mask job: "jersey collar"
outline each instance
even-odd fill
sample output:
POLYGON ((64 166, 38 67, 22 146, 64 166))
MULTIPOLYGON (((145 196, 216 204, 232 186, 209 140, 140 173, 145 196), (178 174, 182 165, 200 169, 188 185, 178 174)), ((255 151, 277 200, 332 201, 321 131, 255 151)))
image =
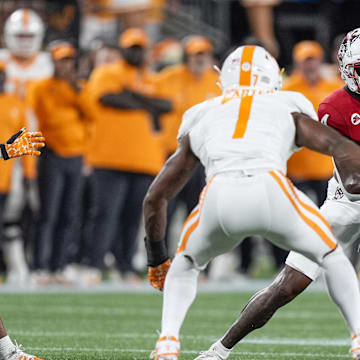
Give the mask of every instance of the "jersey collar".
POLYGON ((360 102, 360 94, 352 92, 348 87, 347 84, 344 88, 344 90, 356 100, 360 102))

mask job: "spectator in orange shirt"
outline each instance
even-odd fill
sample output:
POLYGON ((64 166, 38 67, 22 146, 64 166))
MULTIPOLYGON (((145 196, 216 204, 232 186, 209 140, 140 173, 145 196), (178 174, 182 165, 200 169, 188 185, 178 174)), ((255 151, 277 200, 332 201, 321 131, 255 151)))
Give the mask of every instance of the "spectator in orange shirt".
MULTIPOLYGON (((282 90, 298 91, 307 97, 312 103, 316 111, 322 100, 331 93, 345 84, 341 81, 324 79, 321 75, 321 69, 323 58, 323 49, 316 41, 301 41, 293 48, 293 59, 295 63, 295 69, 292 75, 286 81, 282 90)), ((318 205, 322 204, 326 197, 327 181, 332 175, 333 167, 331 157, 320 154, 307 149, 302 149, 291 157, 288 163, 288 176, 294 181, 295 185, 310 196, 318 205)))
POLYGON ((213 56, 213 47, 210 41, 206 37, 200 36, 188 36, 183 41, 184 63, 168 67, 163 70, 159 73, 159 81, 162 93, 170 97, 174 104, 174 108, 172 112, 163 117, 165 136, 165 143, 166 149, 169 154, 173 153, 177 147, 177 134, 181 121, 183 113, 189 108, 196 104, 221 94, 221 90, 217 84, 218 80, 218 75, 213 68, 215 62, 213 56))
MULTIPOLYGON (((184 54, 184 63, 166 68, 159 73, 159 83, 162 88, 163 94, 168 94, 174 102, 174 110, 167 115, 163 116, 163 120, 165 131, 165 146, 169 156, 177 149, 177 134, 181 121, 183 113, 189 108, 196 104, 221 94, 221 90, 217 84, 218 80, 218 75, 214 69, 213 47, 210 41, 206 37, 200 36, 189 36, 183 40, 184 54)), ((203 167, 199 166, 192 178, 169 207, 168 229, 177 205, 180 201, 185 204, 187 212, 190 213, 197 203, 201 191, 205 184, 205 177, 203 167)))
POLYGON ((47 139, 47 147, 43 150, 38 163, 38 178, 40 201, 40 215, 36 233, 36 240, 34 252, 34 268, 39 271, 34 274, 35 280, 41 281, 48 281, 48 275, 42 271, 49 270, 61 279, 61 271, 66 264, 67 250, 74 236, 73 230, 78 217, 78 208, 80 201, 82 176, 81 172, 86 142, 86 126, 81 109, 81 95, 78 90, 76 82, 76 71, 75 64, 76 50, 70 43, 63 41, 56 41, 49 46, 55 69, 54 76, 34 83, 30 89, 29 100, 39 123, 39 128, 47 139))
POLYGON ((118 267, 124 279, 132 279, 135 275, 132 263, 132 259, 136 249, 136 241, 141 215, 142 202, 148 187, 165 160, 165 153, 161 143, 159 115, 171 110, 171 102, 154 96, 157 91, 154 76, 149 73, 145 65, 145 56, 149 40, 145 32, 137 28, 130 28, 123 33, 120 39, 120 46, 124 61, 104 65, 95 69, 90 78, 88 85, 88 92, 97 109, 93 142, 94 146, 88 157, 88 161, 93 167, 96 209, 95 223, 93 235, 93 248, 90 265, 100 273, 104 266, 104 256, 112 247, 116 258, 118 267))

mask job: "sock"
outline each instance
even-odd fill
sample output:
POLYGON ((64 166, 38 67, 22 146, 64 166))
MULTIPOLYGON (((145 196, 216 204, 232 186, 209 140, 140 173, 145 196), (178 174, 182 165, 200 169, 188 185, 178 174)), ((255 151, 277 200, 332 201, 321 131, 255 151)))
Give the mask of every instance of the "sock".
POLYGON ((359 333, 360 329, 360 294, 357 276, 353 267, 348 259, 343 252, 343 251, 339 245, 336 250, 325 257, 322 264, 325 271, 325 277, 328 290, 330 297, 338 307, 345 320, 352 335, 359 333))
POLYGON ((232 350, 225 347, 221 342, 221 340, 217 340, 212 346, 211 344, 210 350, 214 351, 215 352, 224 360, 229 356, 232 350))
POLYGON ((196 296, 197 288, 197 279, 200 272, 196 269, 195 269, 192 262, 181 254, 178 254, 174 259, 165 280, 163 301, 162 326, 161 336, 174 336, 179 340, 179 333, 186 314, 196 296))
POLYGON ((4 357, 8 355, 13 351, 15 346, 12 342, 9 336, 8 335, 0 339, 0 354, 3 358, 4 357))

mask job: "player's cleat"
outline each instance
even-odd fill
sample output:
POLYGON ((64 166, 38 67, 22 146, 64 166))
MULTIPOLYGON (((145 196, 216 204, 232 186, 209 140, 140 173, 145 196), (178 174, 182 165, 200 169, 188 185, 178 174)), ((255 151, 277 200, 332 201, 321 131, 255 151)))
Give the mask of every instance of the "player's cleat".
POLYGON ((21 348, 21 345, 15 344, 15 347, 7 356, 1 357, 1 360, 44 360, 32 355, 30 355, 23 352, 21 348))
POLYGON ((207 351, 203 351, 199 353, 201 354, 193 360, 223 360, 223 358, 216 352, 212 349, 211 349, 207 351))
POLYGON ((360 360, 360 334, 355 334, 352 338, 352 345, 350 350, 350 354, 354 360, 360 360))
POLYGON ((180 343, 178 339, 173 336, 164 336, 159 338, 156 344, 155 351, 154 349, 150 355, 150 359, 157 360, 177 360, 179 357, 180 347, 180 343))
POLYGON ((199 356, 194 359, 195 360, 222 360, 226 359, 228 355, 224 357, 222 357, 219 353, 216 348, 216 344, 212 344, 214 345, 211 345, 210 349, 206 351, 201 351, 199 356))

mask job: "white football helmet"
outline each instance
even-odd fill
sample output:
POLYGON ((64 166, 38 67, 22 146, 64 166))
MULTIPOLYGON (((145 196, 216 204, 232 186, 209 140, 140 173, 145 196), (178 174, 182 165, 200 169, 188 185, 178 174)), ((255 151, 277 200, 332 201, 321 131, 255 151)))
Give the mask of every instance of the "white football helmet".
POLYGON ((360 27, 349 32, 345 37, 342 42, 338 51, 339 70, 342 78, 346 83, 349 88, 352 92, 360 93, 360 27))
POLYGON ((223 91, 236 87, 249 87, 270 90, 280 90, 282 86, 282 78, 280 69, 276 60, 270 53, 260 46, 247 45, 239 47, 228 56, 222 66, 220 73, 220 84, 223 91))
POLYGON ((4 30, 4 35, 6 46, 15 56, 26 58, 33 56, 41 49, 45 29, 44 24, 39 15, 32 10, 28 9, 18 9, 9 16, 5 23, 4 30))

